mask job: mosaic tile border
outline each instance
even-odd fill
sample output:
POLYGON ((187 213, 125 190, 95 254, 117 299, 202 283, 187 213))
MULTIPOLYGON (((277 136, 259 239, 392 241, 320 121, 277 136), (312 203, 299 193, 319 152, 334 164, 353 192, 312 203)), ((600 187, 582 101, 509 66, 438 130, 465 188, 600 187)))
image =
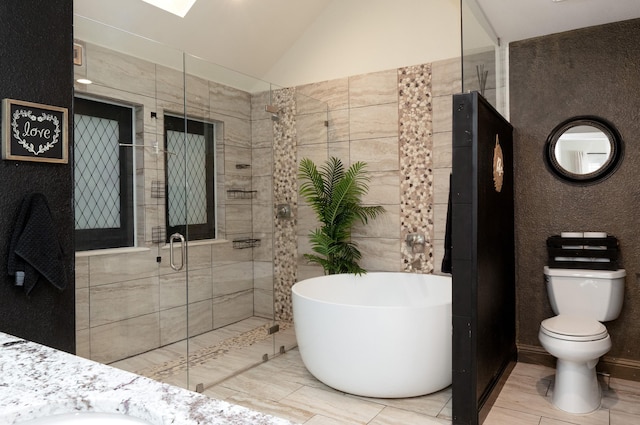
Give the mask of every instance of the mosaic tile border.
POLYGON ((296 281, 297 275, 297 245, 296 228, 297 204, 298 200, 297 191, 297 138, 295 117, 297 108, 295 96, 296 92, 295 88, 274 90, 272 103, 278 107, 279 111, 273 122, 274 140, 273 148, 274 166, 273 172, 274 232, 274 308, 275 320, 291 321, 293 317, 291 294, 291 288, 296 281), (276 215, 275 206, 279 204, 290 204, 292 219, 278 219, 276 215))
POLYGON ((431 64, 398 68, 399 129, 400 172, 401 256, 403 272, 432 273, 434 269, 433 254, 434 225, 433 210, 433 166, 432 151, 433 147, 431 74, 431 64), (424 252, 414 252, 404 243, 408 233, 417 233, 425 236, 424 252))
MULTIPOLYGON (((226 339, 214 345, 200 349, 189 355, 187 361, 187 356, 182 356, 173 360, 158 364, 152 367, 136 371, 135 373, 156 380, 163 380, 187 370, 187 366, 192 367, 205 364, 209 361, 218 359, 233 350, 246 348, 256 343, 272 337, 268 330, 272 327, 272 323, 268 323, 234 337, 226 339)), ((280 331, 284 331, 292 326, 292 322, 279 322, 280 331)))

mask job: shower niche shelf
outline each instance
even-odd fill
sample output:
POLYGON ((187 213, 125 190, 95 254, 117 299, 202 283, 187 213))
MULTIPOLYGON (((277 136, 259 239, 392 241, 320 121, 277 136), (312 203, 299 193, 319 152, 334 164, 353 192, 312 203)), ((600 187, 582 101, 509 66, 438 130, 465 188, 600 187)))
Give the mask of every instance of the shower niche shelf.
POLYGON ((152 242, 155 243, 162 243, 166 242, 166 231, 165 227, 161 226, 155 226, 153 227, 152 228, 152 242))
POLYGON ((165 192, 166 188, 165 187, 164 182, 157 180, 152 180, 151 185, 151 198, 154 198, 161 199, 165 197, 165 192))
POLYGON ((255 190, 246 190, 230 189, 232 190, 227 190, 227 198, 230 199, 252 199, 256 197, 257 191, 255 190))
POLYGON ((244 249, 258 247, 260 246, 261 239, 249 238, 238 238, 240 239, 235 239, 231 242, 233 242, 233 248, 236 249, 244 249))

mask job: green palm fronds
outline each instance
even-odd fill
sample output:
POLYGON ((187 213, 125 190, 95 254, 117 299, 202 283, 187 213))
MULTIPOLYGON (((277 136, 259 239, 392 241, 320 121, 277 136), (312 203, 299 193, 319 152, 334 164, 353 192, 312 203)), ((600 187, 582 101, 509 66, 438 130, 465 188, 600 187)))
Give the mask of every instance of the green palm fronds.
POLYGON ((369 190, 368 183, 370 179, 366 174, 364 162, 356 162, 345 171, 343 164, 338 158, 331 157, 319 170, 311 159, 303 158, 299 168, 299 177, 301 181, 300 194, 311 207, 322 227, 311 232, 309 236, 314 254, 304 254, 306 259, 323 267, 326 274, 349 273, 360 274, 366 272, 358 264, 361 254, 356 245, 351 239, 351 227, 358 221, 364 224, 386 211, 380 206, 361 206, 362 198, 369 190))

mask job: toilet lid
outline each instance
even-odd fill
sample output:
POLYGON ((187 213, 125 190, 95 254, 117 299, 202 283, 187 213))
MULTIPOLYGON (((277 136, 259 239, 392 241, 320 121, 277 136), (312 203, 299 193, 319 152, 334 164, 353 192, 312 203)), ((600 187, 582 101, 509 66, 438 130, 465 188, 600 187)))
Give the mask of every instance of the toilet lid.
POLYGON ((576 341, 591 341, 605 338, 608 334, 606 327, 601 323, 595 320, 582 317, 567 315, 558 315, 541 321, 541 331, 549 336, 560 339, 576 341))

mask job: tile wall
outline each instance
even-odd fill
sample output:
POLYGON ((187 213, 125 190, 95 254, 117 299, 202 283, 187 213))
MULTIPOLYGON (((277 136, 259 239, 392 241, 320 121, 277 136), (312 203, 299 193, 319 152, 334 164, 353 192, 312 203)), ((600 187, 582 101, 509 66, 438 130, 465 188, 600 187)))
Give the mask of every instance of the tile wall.
POLYGON ((432 162, 433 168, 433 199, 434 221, 433 241, 434 249, 434 272, 439 273, 441 269, 441 264, 444 253, 444 243, 449 186, 449 179, 452 168, 452 95, 461 92, 462 88, 461 81, 461 63, 459 58, 432 62, 432 98, 433 110, 432 114, 433 142, 432 162))
MULTIPOLYGON (((94 81, 90 86, 76 85, 76 93, 134 106, 136 114, 136 144, 148 147, 136 149, 136 192, 137 248, 89 251, 76 254, 77 354, 103 362, 110 362, 183 339, 187 334, 186 310, 189 304, 189 334, 199 334, 254 315, 272 316, 272 285, 264 283, 273 281, 269 262, 254 263, 252 249, 233 249, 231 239, 253 237, 256 230, 265 235, 261 247, 269 247, 270 224, 263 228, 252 225, 252 213, 263 217, 266 205, 272 205, 270 198, 241 199, 226 194, 229 189, 249 190, 260 181, 260 174, 268 174, 263 166, 256 169, 236 167, 236 164, 252 164, 252 134, 265 133, 254 140, 269 140, 272 131, 271 121, 259 116, 253 109, 264 108, 264 102, 258 107, 251 94, 189 75, 186 79, 188 116, 220 123, 217 129, 217 190, 218 242, 193 242, 188 249, 189 273, 189 296, 187 301, 184 272, 175 272, 169 266, 169 249, 164 243, 154 243, 153 232, 164 227, 164 199, 152 198, 151 191, 152 182, 164 183, 164 158, 151 148, 156 142, 163 146, 163 117, 165 112, 180 114, 183 109, 183 76, 181 72, 85 43, 86 60, 83 66, 75 68, 76 78, 82 76, 94 81), (254 289, 254 271, 260 276, 254 289)), ((268 251, 256 249, 256 258, 271 258, 268 251)))
POLYGON ((503 101, 502 97, 498 95, 498 86, 505 87, 506 83, 504 80, 505 76, 501 75, 497 75, 498 70, 496 64, 498 52, 493 47, 486 51, 470 52, 465 52, 463 69, 464 87, 465 92, 474 91, 481 91, 480 79, 484 79, 484 91, 483 95, 498 111, 503 110, 504 106, 499 102, 503 101), (482 74, 486 72, 486 77, 482 74))
POLYGON ((259 246, 252 249, 253 253, 254 299, 254 314, 263 317, 273 317, 273 288, 274 284, 273 267, 274 252, 273 247, 274 222, 273 217, 274 202, 273 197, 273 175, 274 171, 273 158, 274 135, 272 115, 265 111, 265 105, 271 104, 270 91, 251 95, 251 134, 252 138, 251 155, 251 164, 252 188, 257 191, 252 201, 252 214, 251 221, 253 237, 260 239, 259 246))
POLYGON ((296 265, 295 260, 296 254, 295 221, 284 217, 279 218, 276 211, 278 205, 282 208, 289 208, 291 212, 291 217, 295 217, 297 209, 297 178, 296 157, 297 139, 296 116, 296 97, 294 88, 274 90, 273 104, 280 111, 273 117, 274 127, 273 186, 274 208, 274 255, 273 259, 274 269, 273 285, 275 290, 274 301, 275 313, 277 320, 292 321, 292 313, 290 288, 296 280, 296 265))
MULTIPOLYGON (((187 301, 183 275, 168 267, 168 248, 152 241, 153 229, 164 225, 164 200, 150 197, 152 181, 164 181, 164 162, 149 149, 136 150, 138 248, 77 253, 76 278, 78 354, 100 361, 109 362, 182 339, 186 336, 186 310, 189 303, 189 334, 198 334, 253 315, 291 320, 290 287, 295 281, 323 274, 319 267, 306 264, 302 254, 311 251, 306 236, 316 225, 312 210, 297 200, 297 164, 306 156, 321 164, 330 155, 339 157, 346 163, 365 161, 372 179, 365 204, 385 206, 387 214, 353 230, 363 256, 361 265, 369 271, 394 271, 439 272, 442 256, 451 163, 451 95, 462 90, 459 58, 422 65, 371 73, 269 92, 251 94, 193 76, 187 76, 188 115, 224 123, 218 128, 217 175, 219 231, 225 241, 190 243, 189 248, 189 297, 187 301), (409 231, 425 234, 425 253, 405 249, 404 238, 409 231), (260 245, 252 249, 232 249, 231 238, 248 237, 260 239, 260 245), (256 190, 252 199, 235 199, 225 195, 228 189, 256 190), (274 219, 276 204, 290 203, 292 219, 274 219), (276 120, 263 109, 268 103, 280 107, 276 120), (235 164, 251 164, 245 169, 235 164)), ((137 128, 136 143, 149 146, 162 141, 162 118, 164 111, 182 111, 182 73, 88 44, 86 66, 76 68, 76 76, 86 76, 95 82, 89 86, 76 86, 77 92, 136 105, 137 128)))
MULTIPOLYGON (((421 65, 366 74, 311 84, 297 87, 297 93, 327 102, 329 110, 328 144, 301 142, 302 135, 298 132, 298 163, 304 156, 321 163, 328 155, 340 157, 346 165, 356 161, 366 161, 371 179, 369 193, 365 199, 366 205, 383 205, 388 213, 364 225, 356 225, 353 234, 363 255, 361 266, 370 271, 404 271, 439 272, 442 259, 451 164, 452 110, 451 95, 461 91, 460 59, 456 58, 421 65), (426 254, 409 252, 404 246, 405 233, 415 231, 426 235, 426 254)), ((321 275, 319 267, 307 265, 302 253, 310 252, 306 236, 315 226, 314 214, 308 206, 300 203, 298 210, 297 244, 298 248, 298 279, 321 275)))
POLYGON ((417 239, 413 243, 401 243, 402 269, 407 272, 428 273, 433 272, 433 186, 432 157, 433 147, 431 81, 431 64, 400 68, 398 74, 400 173, 400 191, 401 241, 407 241, 407 237, 427 236, 422 244, 417 239))

